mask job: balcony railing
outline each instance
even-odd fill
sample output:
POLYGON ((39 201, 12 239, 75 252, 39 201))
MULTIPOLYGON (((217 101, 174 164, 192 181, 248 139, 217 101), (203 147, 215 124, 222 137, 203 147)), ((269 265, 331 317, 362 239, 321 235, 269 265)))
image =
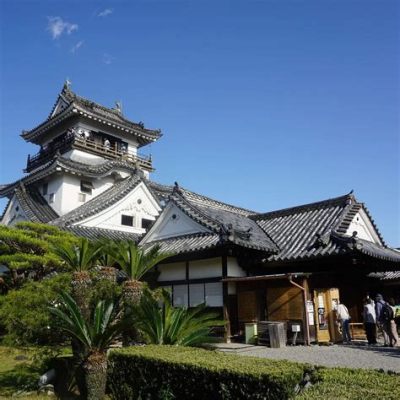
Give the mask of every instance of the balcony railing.
POLYGON ((79 149, 108 159, 121 160, 134 164, 140 168, 149 171, 153 171, 151 156, 145 156, 132 153, 123 148, 123 146, 118 142, 104 144, 102 138, 99 136, 86 139, 67 132, 45 148, 42 148, 40 152, 32 156, 28 155, 27 166, 24 172, 29 172, 50 161, 54 158, 57 153, 61 154, 71 149, 79 149))

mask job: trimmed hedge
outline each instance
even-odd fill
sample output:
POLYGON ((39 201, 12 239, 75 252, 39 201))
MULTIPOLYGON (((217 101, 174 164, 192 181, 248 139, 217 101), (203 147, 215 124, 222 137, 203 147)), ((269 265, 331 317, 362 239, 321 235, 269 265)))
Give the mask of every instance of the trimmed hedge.
POLYGON ((151 346, 126 348, 112 351, 109 357, 109 388, 114 399, 118 400, 133 399, 190 399, 203 400, 232 399, 239 400, 251 399, 282 400, 294 397, 296 385, 302 381, 304 374, 309 367, 304 364, 293 363, 288 361, 263 360, 258 358, 237 356, 214 351, 188 347, 166 346, 151 346))
POLYGON ((374 400, 379 399, 392 400, 396 400, 400 399, 400 375, 392 374, 390 375, 386 373, 372 370, 336 368, 324 368, 320 367, 314 374, 314 379, 318 382, 313 386, 307 390, 295 400, 318 400, 322 399, 327 400, 374 400))

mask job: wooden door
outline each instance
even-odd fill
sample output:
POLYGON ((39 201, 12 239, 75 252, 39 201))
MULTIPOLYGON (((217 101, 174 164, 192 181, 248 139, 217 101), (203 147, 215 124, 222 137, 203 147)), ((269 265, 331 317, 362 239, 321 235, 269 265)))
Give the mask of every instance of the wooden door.
POLYGON ((338 342, 341 338, 336 322, 335 310, 339 301, 339 290, 336 288, 325 288, 323 289, 315 289, 314 292, 315 321, 316 325, 317 341, 320 342, 338 342))

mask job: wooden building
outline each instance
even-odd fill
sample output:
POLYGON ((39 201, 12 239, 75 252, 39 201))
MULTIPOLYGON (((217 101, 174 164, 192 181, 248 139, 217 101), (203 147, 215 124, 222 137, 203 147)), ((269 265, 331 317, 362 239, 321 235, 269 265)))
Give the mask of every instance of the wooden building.
POLYGON ((355 322, 361 321, 362 299, 368 293, 373 294, 385 288, 396 297, 398 293, 398 280, 391 287, 378 273, 400 270, 400 254, 386 245, 365 205, 357 200, 353 193, 327 200, 272 212, 260 213, 217 201, 175 185, 162 185, 150 179, 150 173, 154 170, 151 157, 139 155, 138 150, 159 139, 162 132, 145 128, 143 124, 131 121, 124 116, 120 107, 108 108, 75 94, 66 82, 46 120, 34 128, 21 134, 23 139, 40 147, 36 154, 28 157, 25 176, 15 182, 0 186, 0 196, 10 198, 0 222, 9 226, 24 220, 53 224, 78 235, 94 239, 103 237, 132 240, 144 246, 160 245, 163 251, 174 253, 173 257, 157 267, 159 285, 170 288, 174 305, 191 307, 204 302, 210 307, 220 311, 227 321, 226 339, 241 338, 246 323, 261 321, 285 321, 289 333, 292 325, 301 326, 299 337, 303 342, 338 340, 338 334, 332 311, 339 300, 347 305, 355 322))

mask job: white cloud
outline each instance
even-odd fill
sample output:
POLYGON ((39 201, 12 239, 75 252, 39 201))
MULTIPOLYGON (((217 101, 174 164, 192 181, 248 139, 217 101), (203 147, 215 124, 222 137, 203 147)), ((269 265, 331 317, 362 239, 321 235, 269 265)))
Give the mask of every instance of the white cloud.
POLYGON ((77 31, 78 29, 78 25, 76 24, 72 24, 69 22, 65 21, 64 22, 62 18, 58 17, 46 17, 49 21, 47 28, 50 32, 53 39, 58 39, 64 32, 68 35, 70 35, 73 31, 77 31))
POLYGON ((84 41, 80 41, 78 42, 72 47, 70 51, 72 52, 70 53, 74 53, 83 45, 84 41))
POLYGON ((102 59, 103 63, 109 65, 115 60, 115 58, 109 54, 108 53, 104 53, 102 59))
POLYGON ((105 9, 96 15, 99 17, 105 17, 113 13, 113 9, 108 8, 106 9, 105 9))

